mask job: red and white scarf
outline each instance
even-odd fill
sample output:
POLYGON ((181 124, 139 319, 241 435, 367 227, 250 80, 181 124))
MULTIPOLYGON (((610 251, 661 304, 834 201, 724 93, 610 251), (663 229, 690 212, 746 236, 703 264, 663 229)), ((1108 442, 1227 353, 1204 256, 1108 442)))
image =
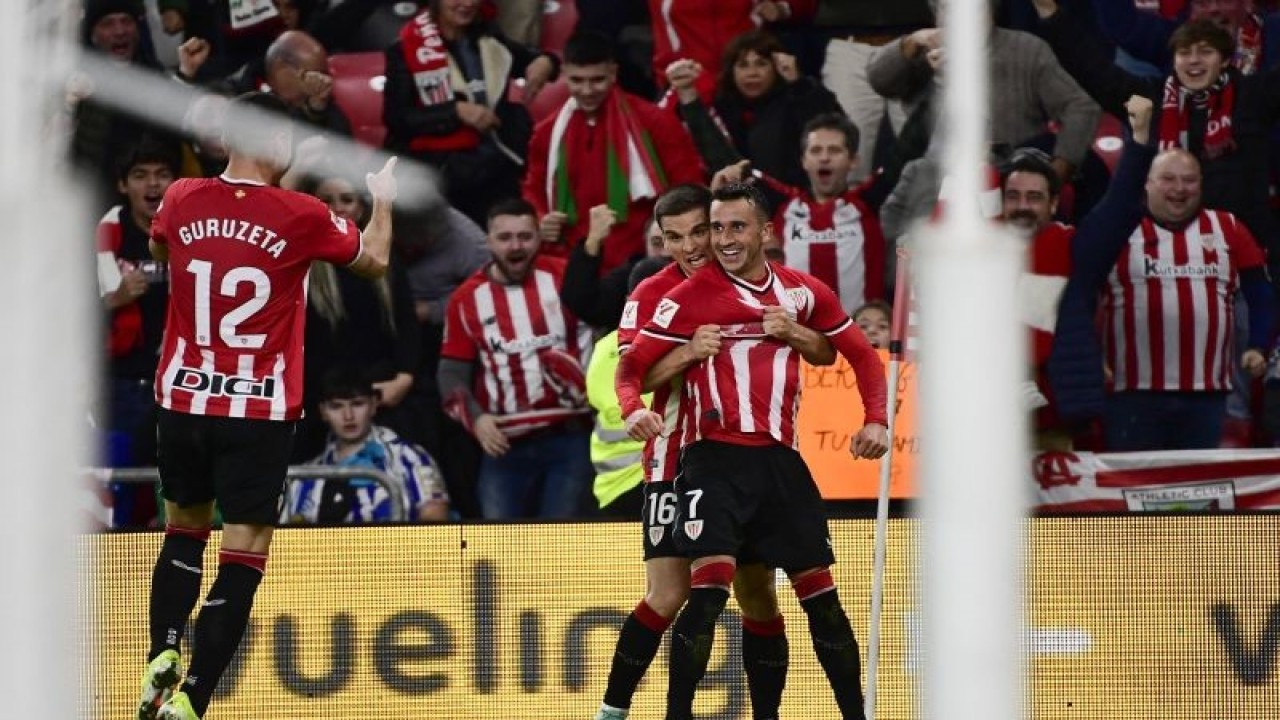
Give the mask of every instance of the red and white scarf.
MULTIPOLYGON (((604 101, 599 111, 607 149, 606 197, 608 206, 616 213, 619 222, 626 222, 630 201, 655 197, 666 189, 665 173, 649 133, 635 116, 622 92, 614 88, 604 101)), ((570 225, 577 223, 579 211, 572 189, 571 168, 581 162, 577 148, 586 142, 582 137, 587 120, 574 99, 570 97, 561 108, 552 126, 545 191, 549 208, 566 213, 570 225)))
POLYGON ((1203 153, 1206 158, 1213 159, 1234 150, 1236 146, 1231 128, 1235 101, 1235 85, 1229 72, 1224 71, 1212 86, 1202 91, 1190 91, 1181 86, 1174 75, 1167 77, 1164 88, 1159 125, 1159 150, 1175 148, 1190 149, 1188 134, 1190 113, 1193 107, 1204 108, 1207 114, 1203 144, 1203 153))
POLYGON ((1235 55, 1232 59, 1232 65, 1238 69, 1243 75, 1251 75, 1262 69, 1263 53, 1263 22, 1259 15, 1251 13, 1239 27, 1237 35, 1237 49, 1235 55))
POLYGON ((428 10, 424 10, 402 27, 400 34, 402 49, 407 66, 413 78, 420 102, 426 107, 452 101, 454 94, 450 79, 450 67, 444 39, 428 10))

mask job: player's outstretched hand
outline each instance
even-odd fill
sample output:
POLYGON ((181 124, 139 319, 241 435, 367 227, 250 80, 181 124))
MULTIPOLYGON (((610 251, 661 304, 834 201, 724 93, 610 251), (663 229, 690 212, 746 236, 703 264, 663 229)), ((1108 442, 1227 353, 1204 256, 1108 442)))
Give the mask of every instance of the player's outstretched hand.
POLYGON ((394 170, 398 161, 397 156, 391 156, 380 171, 376 173, 367 173, 366 178, 367 186, 373 199, 387 202, 394 202, 397 196, 398 188, 394 174, 394 170))
POLYGON ((633 440, 642 441, 647 441, 658 436, 661 432, 663 426, 661 414, 648 409, 639 409, 625 419, 625 427, 628 434, 633 440))
POLYGON ((878 459, 885 455, 888 450, 888 438, 886 426, 872 423, 864 426, 852 439, 850 450, 854 458, 878 459))

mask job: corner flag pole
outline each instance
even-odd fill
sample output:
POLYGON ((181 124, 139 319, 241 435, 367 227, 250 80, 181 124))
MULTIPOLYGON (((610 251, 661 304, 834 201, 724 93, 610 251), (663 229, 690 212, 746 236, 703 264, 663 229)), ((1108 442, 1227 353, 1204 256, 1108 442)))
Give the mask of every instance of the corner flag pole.
POLYGON ((867 688, 864 706, 867 720, 875 720, 877 694, 884 578, 887 547, 887 525, 890 495, 892 464, 901 362, 913 359, 914 345, 912 295, 910 289, 909 256, 905 249, 899 248, 891 328, 887 415, 889 450, 881 461, 874 543, 873 576, 868 638, 867 688))

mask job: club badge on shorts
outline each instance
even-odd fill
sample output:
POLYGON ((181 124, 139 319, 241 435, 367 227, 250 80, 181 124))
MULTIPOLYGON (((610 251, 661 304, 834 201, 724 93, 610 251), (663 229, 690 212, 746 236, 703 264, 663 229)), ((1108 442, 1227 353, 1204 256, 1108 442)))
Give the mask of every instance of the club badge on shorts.
POLYGON ((648 528, 648 534, 651 545, 656 546, 660 544, 664 536, 665 528, 661 526, 656 526, 648 528))
POLYGON ((703 520, 693 520, 685 521, 683 526, 685 535, 691 540, 696 540, 700 535, 703 529, 703 520))

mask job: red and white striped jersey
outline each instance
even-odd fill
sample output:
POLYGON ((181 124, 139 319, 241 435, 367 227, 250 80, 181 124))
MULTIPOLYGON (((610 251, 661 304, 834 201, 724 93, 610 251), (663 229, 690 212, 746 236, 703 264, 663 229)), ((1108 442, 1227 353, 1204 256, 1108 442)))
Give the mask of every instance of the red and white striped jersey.
POLYGON ((568 392, 561 381, 547 369, 556 365, 545 361, 547 352, 562 351, 585 368, 592 344, 590 327, 578 320, 560 301, 559 292, 566 264, 562 258, 539 256, 522 284, 508 285, 490 279, 490 264, 483 267, 457 288, 449 300, 441 356, 447 358, 479 365, 473 392, 482 410, 510 421, 504 428, 517 435, 589 412, 583 392, 568 392))
POLYGON ((718 324, 721 329, 721 349, 717 355, 689 368, 685 374, 686 444, 702 437, 751 446, 778 443, 795 448, 797 440, 795 423, 800 393, 799 352, 763 333, 763 308, 770 305, 784 307, 801 324, 825 334, 853 366, 867 412, 865 422, 886 424, 886 390, 882 363, 860 330, 843 311, 833 290, 812 276, 770 263, 766 277, 758 285, 729 274, 717 265, 709 265, 666 294, 632 346, 635 367, 645 370, 675 345, 687 342, 702 324, 718 324))
MULTIPOLYGON (((653 391, 650 409, 662 416, 664 425, 662 433, 645 444, 642 454, 642 464, 645 482, 672 481, 678 473, 679 461, 684 423, 683 389, 680 381, 676 380, 653 391)), ((687 278, 679 265, 673 262, 635 287, 626 302, 620 323, 618 339, 620 352, 626 352, 645 322, 652 317, 663 297, 687 278)))
POLYGON ((1222 211, 1205 210, 1181 229, 1171 230, 1157 224, 1148 216, 1136 227, 1109 278, 1103 299, 1105 358, 1113 373, 1113 390, 1200 391, 1225 391, 1231 389, 1233 305, 1240 270, 1262 266, 1265 258, 1252 235, 1233 215, 1222 211))
POLYGON ((314 259, 347 266, 358 258, 361 246, 360 230, 316 199, 298 192, 225 177, 176 180, 168 189, 152 224, 151 239, 169 249, 170 301, 156 381, 157 402, 167 409, 188 414, 291 421, 302 415, 303 342, 306 311, 305 278, 314 259))
POLYGON ((811 274, 835 290, 845 311, 851 313, 870 300, 883 299, 885 290, 885 241, 878 219, 854 189, 832 201, 818 202, 806 193, 789 187, 790 200, 780 205, 774 219, 774 226, 782 241, 786 266, 811 274))

